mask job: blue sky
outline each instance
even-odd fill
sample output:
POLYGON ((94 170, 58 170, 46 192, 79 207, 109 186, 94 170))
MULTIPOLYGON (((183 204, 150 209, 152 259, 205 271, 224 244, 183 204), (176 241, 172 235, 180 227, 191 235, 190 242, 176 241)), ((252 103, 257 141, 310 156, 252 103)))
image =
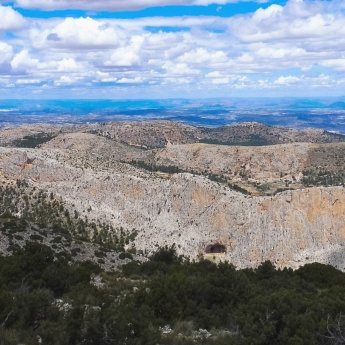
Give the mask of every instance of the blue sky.
POLYGON ((151 0, 19 0, 12 2, 0 0, 0 98, 105 98, 109 99, 172 98, 181 97, 190 98, 274 96, 345 96, 345 2, 341 0, 262 0, 255 1, 225 0, 212 1, 208 0, 151 0))

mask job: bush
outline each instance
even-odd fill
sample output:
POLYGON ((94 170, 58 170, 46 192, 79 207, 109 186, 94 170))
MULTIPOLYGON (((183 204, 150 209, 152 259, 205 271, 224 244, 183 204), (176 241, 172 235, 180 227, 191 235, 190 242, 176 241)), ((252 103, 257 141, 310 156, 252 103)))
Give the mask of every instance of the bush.
POLYGON ((119 259, 123 260, 127 258, 128 259, 133 259, 133 257, 130 253, 126 252, 123 252, 119 254, 119 259))
POLYGON ((106 255, 104 252, 100 251, 96 251, 95 250, 94 255, 99 258, 103 258, 107 256, 106 255))
POLYGON ((33 235, 30 235, 30 239, 35 241, 39 241, 41 242, 43 241, 43 237, 39 235, 35 234, 31 234, 33 235))

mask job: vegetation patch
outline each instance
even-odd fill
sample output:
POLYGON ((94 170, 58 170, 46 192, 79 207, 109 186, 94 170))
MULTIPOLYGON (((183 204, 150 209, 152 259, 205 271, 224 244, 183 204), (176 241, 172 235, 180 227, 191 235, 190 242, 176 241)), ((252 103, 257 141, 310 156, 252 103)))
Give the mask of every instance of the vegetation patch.
POLYGON ((198 141, 201 143, 212 144, 216 145, 237 146, 265 146, 274 144, 266 138, 256 134, 250 134, 249 136, 242 141, 223 141, 218 139, 212 138, 203 138, 198 141))
POLYGON ((243 188, 236 184, 233 184, 229 183, 228 185, 230 189, 231 189, 246 195, 251 195, 251 193, 244 188, 243 188))
POLYGON ((133 257, 131 253, 127 252, 123 252, 119 254, 119 259, 123 260, 126 259, 133 259, 133 257))
POLYGON ((30 235, 30 239, 34 241, 38 241, 42 242, 43 241, 43 237, 39 235, 35 234, 31 234, 33 235, 30 235))
POLYGON ((40 145, 49 141, 56 137, 56 135, 55 134, 41 133, 37 133, 39 134, 35 134, 22 137, 24 138, 13 140, 12 145, 16 147, 31 148, 35 148, 40 145))
POLYGON ((303 171, 303 177, 301 181, 305 186, 337 186, 345 184, 345 173, 343 170, 333 171, 313 169, 303 171))
POLYGON ((134 160, 127 162, 123 161, 123 163, 131 164, 132 165, 136 167, 144 169, 148 171, 155 172, 159 172, 173 174, 178 173, 183 171, 179 169, 179 167, 171 165, 167 166, 161 165, 150 164, 140 160, 134 160))
MULTIPOLYGON (((104 272, 97 264, 90 262, 71 262, 67 253, 56 254, 47 246, 34 242, 29 242, 22 248, 12 245, 10 256, 0 256, 0 318, 2 322, 0 329, 1 344, 79 344, 184 345, 246 345, 340 344, 345 335, 344 316, 345 274, 328 265, 308 264, 295 271, 291 269, 278 269, 269 261, 262 263, 258 268, 238 270, 229 263, 216 264, 206 260, 195 262, 176 254, 174 247, 161 248, 144 263, 132 261, 124 266, 121 272, 104 272)), ((98 258, 100 264, 104 259, 98 258)))

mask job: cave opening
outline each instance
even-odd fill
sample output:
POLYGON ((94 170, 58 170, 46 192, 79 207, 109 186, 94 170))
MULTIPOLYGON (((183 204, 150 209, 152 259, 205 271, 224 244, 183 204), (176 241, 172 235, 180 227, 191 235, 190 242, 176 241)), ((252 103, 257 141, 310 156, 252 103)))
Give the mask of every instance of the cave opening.
POLYGON ((205 252, 207 254, 211 254, 226 253, 226 247, 224 245, 217 243, 215 244, 211 244, 207 246, 206 245, 205 252))

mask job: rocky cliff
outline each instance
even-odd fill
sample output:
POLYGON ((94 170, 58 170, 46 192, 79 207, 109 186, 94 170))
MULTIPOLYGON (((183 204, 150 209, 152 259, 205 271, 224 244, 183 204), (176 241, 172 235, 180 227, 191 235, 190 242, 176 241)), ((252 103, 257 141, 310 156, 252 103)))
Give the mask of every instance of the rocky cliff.
MULTIPOLYGON (((84 134, 81 143, 87 147, 82 148, 80 143, 73 148, 65 144, 69 140, 66 136, 65 141, 55 138, 55 142, 38 149, 0 148, 0 177, 3 183, 16 180, 25 180, 31 185, 52 192, 60 197, 66 206, 75 209, 90 220, 99 219, 115 226, 138 230, 138 235, 133 243, 138 249, 148 253, 154 251, 158 246, 175 244, 179 253, 195 258, 201 255, 228 260, 238 267, 253 267, 265 260, 271 260, 280 267, 286 266, 295 267, 314 261, 331 264, 345 270, 345 195, 343 187, 314 187, 282 192, 273 196, 247 196, 232 190, 225 184, 214 182, 205 177, 188 173, 169 174, 153 173, 132 166, 121 161, 125 154, 125 147, 105 139, 97 146, 90 134, 84 134), (224 246, 225 253, 205 253, 205 248, 217 244, 224 246), (93 154, 92 147, 98 147, 98 155, 93 154)), ((309 146, 298 144, 287 148, 291 160, 297 167, 309 146), (300 157, 295 152, 302 152, 300 157)), ((270 149, 278 165, 277 171, 288 169, 277 149, 270 149)), ((174 156, 180 154, 192 164, 199 164, 184 153, 185 145, 174 156)), ((266 171, 269 166, 262 155, 257 164, 266 164, 266 171)), ((131 151, 129 155, 138 156, 138 151, 131 151)), ((161 152, 161 160, 166 159, 161 152)))

